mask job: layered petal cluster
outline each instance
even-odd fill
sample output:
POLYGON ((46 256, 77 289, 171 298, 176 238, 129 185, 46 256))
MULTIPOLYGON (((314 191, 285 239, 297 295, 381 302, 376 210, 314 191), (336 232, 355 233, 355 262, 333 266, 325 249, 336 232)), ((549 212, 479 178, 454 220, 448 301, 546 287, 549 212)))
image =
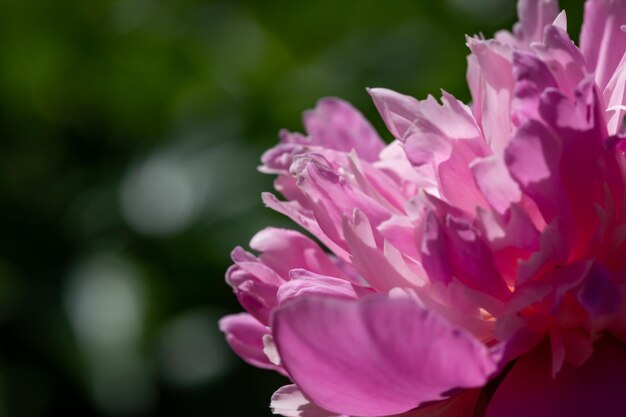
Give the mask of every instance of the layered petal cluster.
POLYGON ((618 417, 626 411, 626 138, 623 134, 626 105, 626 0, 587 0, 579 48, 566 32, 566 17, 554 0, 519 0, 519 22, 512 32, 498 32, 493 39, 469 37, 468 80, 473 102, 468 106, 444 91, 440 100, 430 97, 422 101, 383 88, 368 90, 394 140, 387 145, 358 111, 340 99, 325 99, 304 115, 305 134, 281 131, 279 144, 263 154, 261 171, 276 175, 275 187, 282 197, 264 193, 264 204, 290 218, 313 237, 291 230, 268 228, 255 235, 250 244, 256 255, 235 248, 226 280, 247 312, 222 318, 220 325, 233 349, 249 364, 278 371, 294 383, 280 388, 272 398, 272 412, 285 416, 322 417, 341 416, 618 417))

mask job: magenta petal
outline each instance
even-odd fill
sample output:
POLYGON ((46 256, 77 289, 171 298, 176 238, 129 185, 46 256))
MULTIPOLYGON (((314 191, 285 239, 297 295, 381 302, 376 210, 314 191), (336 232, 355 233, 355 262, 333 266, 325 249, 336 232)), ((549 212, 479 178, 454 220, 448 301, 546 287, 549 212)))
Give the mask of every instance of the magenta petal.
POLYGON ((478 387, 483 385, 495 368, 486 347, 471 335, 408 299, 393 299, 374 297, 357 302, 349 302, 310 297, 298 299, 278 309, 273 316, 272 326, 277 347, 283 362, 293 380, 311 400, 323 408, 339 413, 362 416, 381 416, 405 412, 425 402, 443 399, 446 392, 459 387, 478 387))
POLYGON ((477 409, 477 404, 481 391, 477 389, 475 390, 466 390, 448 399, 413 410, 391 417, 474 417, 477 409))
POLYGON ((451 216, 446 216, 445 228, 447 247, 447 256, 451 266, 453 274, 464 284, 469 287, 504 301, 510 297, 510 292, 495 266, 492 254, 486 244, 474 228, 462 219, 457 219, 451 216))
POLYGON ((624 375, 626 375, 626 347, 623 343, 605 335, 602 340, 595 344, 593 356, 583 365, 579 367, 565 365, 553 381, 551 374, 551 355, 547 344, 520 358, 497 389, 487 409, 486 417, 622 417, 626 409, 626 397, 624 393, 624 375))
POLYGON ((452 280, 452 272, 449 260, 448 261, 445 235, 442 230, 442 226, 436 216, 433 212, 428 212, 424 222, 422 238, 420 246, 422 264, 431 281, 449 284, 452 280))

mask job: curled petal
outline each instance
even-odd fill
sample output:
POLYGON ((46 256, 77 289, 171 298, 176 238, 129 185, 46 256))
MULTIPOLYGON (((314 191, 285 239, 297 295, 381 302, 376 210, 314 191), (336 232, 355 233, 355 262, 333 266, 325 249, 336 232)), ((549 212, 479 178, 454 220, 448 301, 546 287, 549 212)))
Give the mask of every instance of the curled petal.
POLYGON ((282 367, 271 362, 265 353, 263 340, 264 336, 269 335, 269 329, 260 323, 250 315, 245 313, 224 316, 219 322, 219 327, 221 331, 225 333, 227 341, 235 353, 248 363, 254 366, 261 368, 274 370, 282 374, 286 374, 282 367))

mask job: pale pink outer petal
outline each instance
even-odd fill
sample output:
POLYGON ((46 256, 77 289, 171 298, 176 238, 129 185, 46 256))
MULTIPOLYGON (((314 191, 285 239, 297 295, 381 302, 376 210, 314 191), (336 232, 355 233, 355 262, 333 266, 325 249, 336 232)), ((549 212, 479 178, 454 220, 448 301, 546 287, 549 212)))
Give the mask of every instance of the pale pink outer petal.
POLYGON ((486 206, 483 196, 476 187, 468 166, 475 158, 486 156, 491 152, 469 108, 448 93, 442 92, 441 105, 431 96, 420 102, 420 111, 413 126, 407 132, 404 138, 407 157, 417 167, 432 165, 437 179, 438 191, 448 202, 472 213, 476 206, 486 206))
POLYGON ((493 155, 488 157, 475 160, 470 166, 477 185, 480 190, 493 209, 502 214, 506 213, 511 205, 521 201, 522 195, 521 191, 518 185, 512 178, 501 155, 493 155))
POLYGON ((312 216, 311 212, 302 207, 302 205, 295 201, 286 202, 278 200, 272 193, 264 192, 262 196, 263 201, 266 206, 288 217, 296 223, 311 233, 317 238, 336 255, 344 261, 349 261, 350 255, 343 246, 336 243, 324 233, 317 222, 312 216))
POLYGON ((622 417, 626 408, 626 397, 624 393, 624 375, 626 375, 626 345, 608 336, 604 336, 594 347, 594 354, 586 363, 579 367, 565 365, 554 380, 551 375, 551 360, 550 349, 545 344, 520 358, 497 389, 487 408, 486 417, 611 417, 622 417))
POLYGON ((608 83, 616 69, 626 50, 626 34, 619 28, 626 23, 626 0, 588 0, 585 5, 585 11, 584 22, 581 30, 580 45, 590 71, 595 73, 596 82, 602 92, 608 83))
MULTIPOLYGON (((406 178, 398 179, 392 174, 383 170, 378 167, 363 161, 352 151, 347 157, 348 164, 339 168, 346 170, 351 182, 364 193, 393 213, 403 213, 404 209, 403 205, 408 195, 403 191, 402 183, 410 179, 406 178)), ((387 152, 387 148, 381 152, 381 157, 387 152)), ((406 164, 410 165, 406 160, 406 164)))
POLYGON ((624 132, 624 118, 626 114, 626 55, 625 53, 616 70, 609 81, 603 93, 603 100, 606 107, 607 128, 609 135, 613 135, 624 132))
POLYGON ((327 98, 319 101, 315 109, 305 112, 303 116, 303 123, 311 138, 312 144, 318 145, 341 151, 348 152, 354 149, 361 158, 367 161, 375 161, 385 145, 369 122, 350 104, 342 100, 334 98, 327 98))
POLYGON ((326 409, 339 413, 362 416, 382 416, 409 411, 424 402, 443 399, 446 392, 459 387, 479 387, 484 385, 496 367, 485 346, 464 330, 453 326, 443 319, 408 299, 391 299, 380 296, 353 302, 310 297, 298 299, 279 308, 273 316, 272 328, 280 355, 292 379, 313 402, 326 409))
POLYGON ((533 50, 538 56, 550 69, 560 88, 566 95, 571 96, 576 86, 584 79, 588 72, 583 55, 570 38, 567 32, 555 25, 548 25, 545 30, 544 42, 533 44, 533 50))
POLYGON ((467 66, 466 77, 468 84, 472 99, 471 106, 474 117, 478 124, 482 125, 482 72, 478 61, 475 55, 469 54, 467 57, 467 66))
POLYGON ((353 214, 352 218, 343 217, 343 231, 351 252, 351 260, 355 268, 361 273, 364 280, 373 288, 379 292, 385 293, 394 288, 398 287, 405 288, 418 287, 424 284, 425 274, 421 265, 405 256, 392 245, 385 241, 377 230, 373 228, 368 218, 364 213, 357 209, 353 214))
POLYGON ((276 292, 279 286, 284 283, 284 279, 279 276, 275 271, 263 263, 255 256, 245 251, 240 247, 236 247, 232 252, 231 256, 235 264, 228 269, 226 275, 226 282, 231 286, 241 305, 259 321, 266 324, 269 322, 269 316, 271 311, 276 305, 276 292))
POLYGON ((554 20, 552 23, 555 26, 567 32, 567 18, 566 11, 562 10, 554 20))
POLYGON ((391 216, 389 209, 365 193, 356 185, 351 184, 345 176, 341 175, 336 171, 326 166, 316 158, 308 156, 300 156, 295 159, 291 169, 297 177, 299 186, 306 195, 318 224, 324 233, 337 244, 345 247, 344 237, 341 228, 342 216, 351 214, 354 209, 358 208, 366 213, 371 222, 376 226, 391 216))
POLYGON ((477 188, 470 169, 470 164, 478 157, 484 156, 487 152, 477 152, 465 143, 458 143, 453 148, 449 159, 439 165, 439 183, 441 195, 450 203, 472 214, 477 207, 488 207, 483 195, 477 188))
POLYGON ((557 17, 559 10, 558 1, 554 0, 519 0, 517 6, 517 10, 520 22, 516 25, 515 32, 516 36, 527 45, 534 41, 540 41, 543 37, 544 27, 552 23, 557 17))
POLYGON ((263 337, 270 334, 269 328, 263 325, 250 315, 246 313, 240 313, 238 314, 228 315, 219 320, 219 326, 220 330, 225 333, 227 342, 238 356, 251 365, 261 368, 274 370, 285 375, 285 371, 281 366, 273 364, 264 352, 264 348, 263 337))
POLYGON ((420 104, 418 100, 411 96, 404 95, 384 88, 373 88, 367 90, 373 100, 376 107, 386 124, 389 130, 397 140, 402 140, 406 132, 414 123, 419 113, 420 104))
POLYGON ((432 167, 428 166, 417 168, 411 165, 408 159, 400 141, 395 140, 386 147, 381 153, 381 159, 375 163, 375 167, 395 180, 401 190, 408 200, 417 194, 420 189, 436 189, 436 178, 432 167))
POLYGON ((392 217, 388 220, 384 222, 378 227, 378 231, 380 232, 384 239, 388 241, 405 255, 414 259, 419 259, 418 247, 416 244, 416 229, 417 225, 421 221, 412 219, 407 216, 398 215, 392 217))
POLYGON ((277 297, 280 304, 292 299, 304 296, 314 295, 331 297, 340 299, 355 300, 369 294, 374 294, 373 290, 350 282, 344 279, 335 278, 321 275, 302 269, 293 269, 290 273, 290 281, 280 287, 278 291, 277 297))
POLYGON ((257 233, 252 239, 250 243, 251 248, 261 253, 259 257, 262 263, 271 268, 286 281, 289 277, 289 271, 295 268, 303 268, 319 274, 337 277, 344 277, 343 273, 327 254, 313 240, 298 232, 292 230, 269 227, 257 233))
POLYGON ((495 154, 501 154, 508 142, 511 131, 510 113, 514 87, 514 80, 512 70, 512 64, 511 49, 495 41, 486 41, 474 38, 467 38, 467 44, 473 54, 478 68, 472 71, 480 71, 480 119, 483 132, 488 144, 495 154))
POLYGON ((327 411, 310 402, 299 389, 296 385, 287 385, 280 388, 272 395, 270 407, 273 414, 279 414, 285 417, 349 417, 327 411))

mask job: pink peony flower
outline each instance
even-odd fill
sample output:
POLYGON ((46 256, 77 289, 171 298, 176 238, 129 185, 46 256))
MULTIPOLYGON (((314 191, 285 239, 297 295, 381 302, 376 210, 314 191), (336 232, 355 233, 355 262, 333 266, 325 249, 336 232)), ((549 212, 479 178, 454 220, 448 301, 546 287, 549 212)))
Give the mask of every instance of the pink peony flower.
POLYGON ((263 194, 265 205, 286 215, 315 237, 327 250, 299 232, 269 228, 257 234, 249 245, 261 255, 255 256, 237 247, 227 279, 247 313, 226 317, 219 323, 233 349, 248 363, 280 372, 294 381, 272 396, 272 410, 284 416, 355 416, 618 417, 626 414, 626 167, 626 138, 623 134, 626 99, 626 9, 625 0, 587 0, 579 49, 566 33, 566 17, 554 0, 519 0, 519 22, 512 33, 499 31, 492 40, 469 36, 468 80, 473 100, 469 107, 444 91, 440 103, 431 96, 424 101, 379 88, 368 90, 395 141, 387 146, 360 113, 340 99, 325 99, 303 116, 306 135, 282 131, 280 144, 263 154, 261 171, 277 175, 275 187, 286 200, 263 194))

